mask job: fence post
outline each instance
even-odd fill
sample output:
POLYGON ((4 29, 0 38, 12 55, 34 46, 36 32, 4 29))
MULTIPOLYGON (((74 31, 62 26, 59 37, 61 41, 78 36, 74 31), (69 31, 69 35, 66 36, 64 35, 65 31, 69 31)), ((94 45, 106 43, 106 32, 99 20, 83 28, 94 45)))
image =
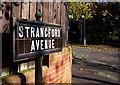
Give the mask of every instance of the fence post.
POLYGON ((39 55, 35 60, 35 85, 39 85, 42 84, 42 65, 43 55, 39 55))

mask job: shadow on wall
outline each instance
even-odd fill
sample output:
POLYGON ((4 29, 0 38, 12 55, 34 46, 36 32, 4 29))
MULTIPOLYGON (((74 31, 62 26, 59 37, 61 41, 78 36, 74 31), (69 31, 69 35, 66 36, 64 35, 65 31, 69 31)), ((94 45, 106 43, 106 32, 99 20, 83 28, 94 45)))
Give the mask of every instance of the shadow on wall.
POLYGON ((13 44, 12 39, 11 31, 10 27, 11 29, 10 24, 10 17, 11 7, 11 3, 5 2, 4 2, 0 5, 2 5, 2 16, 1 20, 2 24, 2 31, 1 29, 2 33, 1 32, 2 36, 2 65, 3 69, 5 66, 9 66, 10 64, 9 63, 13 64, 10 62, 14 61, 12 59, 13 55, 12 57, 13 50, 11 49, 13 48, 12 45, 13 45, 12 42, 13 44))

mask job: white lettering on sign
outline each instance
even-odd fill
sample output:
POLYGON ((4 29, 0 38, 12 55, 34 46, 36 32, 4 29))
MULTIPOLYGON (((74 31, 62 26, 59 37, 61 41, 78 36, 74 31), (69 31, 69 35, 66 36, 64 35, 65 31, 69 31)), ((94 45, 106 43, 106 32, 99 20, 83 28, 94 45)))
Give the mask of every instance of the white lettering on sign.
POLYGON ((54 43, 54 39, 52 39, 52 48, 55 48, 54 43))
POLYGON ((43 47, 43 41, 42 39, 40 45, 41 43, 41 50, 45 49, 43 47))
POLYGON ((55 39, 53 38, 61 37, 61 33, 60 29, 57 28, 53 29, 55 28, 43 27, 33 27, 25 26, 27 27, 23 26, 19 26, 19 33, 18 34, 20 38, 24 38, 22 37, 26 36, 26 38, 31 38, 31 42, 30 46, 31 44, 30 48, 31 47, 30 51, 32 52, 33 51, 45 50, 50 49, 54 49, 56 45, 55 44, 55 39))
POLYGON ((28 31, 30 28, 30 27, 25 27, 27 36, 28 39, 29 35, 28 31))
POLYGON ((48 40, 49 44, 49 49, 53 48, 51 46, 51 40, 48 40))
POLYGON ((33 27, 31 27, 31 37, 35 37, 35 33, 34 35, 35 31, 35 28, 33 27))
POLYGON ((48 49, 48 40, 45 40, 45 49, 48 49))
POLYGON ((57 31, 57 29, 55 29, 55 37, 57 37, 58 36, 57 31))
POLYGON ((24 30, 23 26, 19 26, 19 37, 22 38, 24 34, 23 35, 23 30, 24 30))
POLYGON ((45 30, 45 37, 48 37, 48 31, 46 27, 45 30))
POLYGON ((39 28, 37 27, 36 33, 36 37, 40 37, 39 34, 40 36, 39 32, 39 28))
POLYGON ((40 37, 44 37, 44 28, 40 28, 40 37))
POLYGON ((52 37, 54 37, 54 29, 52 29, 52 37))
POLYGON ((39 51, 39 40, 36 40, 37 51, 38 49, 39 51))
POLYGON ((60 29, 58 29, 58 37, 60 37, 61 33, 60 34, 60 29))
POLYGON ((34 39, 33 41, 32 39, 31 50, 31 51, 35 51, 34 39))
POLYGON ((50 27, 49 29, 48 27, 48 37, 50 37, 51 31, 50 27))

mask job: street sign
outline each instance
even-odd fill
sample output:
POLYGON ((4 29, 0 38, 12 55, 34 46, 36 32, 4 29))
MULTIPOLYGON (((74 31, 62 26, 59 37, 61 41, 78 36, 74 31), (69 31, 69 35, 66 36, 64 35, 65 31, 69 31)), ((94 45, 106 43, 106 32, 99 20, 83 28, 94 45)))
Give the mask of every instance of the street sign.
POLYGON ((62 50, 62 30, 61 25, 53 24, 44 23, 40 22, 32 21, 21 19, 16 19, 14 23, 13 38, 13 50, 14 62, 19 61, 25 60, 33 58, 38 55, 43 54, 47 54, 60 51, 62 50))

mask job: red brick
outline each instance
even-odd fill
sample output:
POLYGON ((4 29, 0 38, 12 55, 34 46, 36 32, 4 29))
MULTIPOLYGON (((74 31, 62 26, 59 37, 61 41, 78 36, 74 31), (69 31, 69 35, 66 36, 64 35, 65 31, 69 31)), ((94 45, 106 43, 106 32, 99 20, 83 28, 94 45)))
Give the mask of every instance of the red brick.
MULTIPOLYGON (((62 62, 61 64, 57 66, 53 66, 53 67, 49 69, 49 72, 51 72, 58 69, 58 70, 62 69, 63 65, 62 67, 62 62)), ((70 64, 69 63, 69 61, 65 62, 64 68, 66 64, 70 64)), ((67 66, 68 66, 69 65, 67 65, 67 66)))
MULTIPOLYGON (((48 82, 54 83, 58 83, 56 82, 60 83, 64 83, 62 82, 67 83, 71 83, 72 74, 71 70, 72 72, 72 53, 71 49, 72 51, 71 47, 66 47, 64 48, 63 48, 62 52, 54 53, 50 54, 49 59, 49 67, 50 65, 49 69, 47 66, 44 66, 42 67, 43 71, 43 83, 50 83, 48 82)), ((35 69, 32 69, 25 71, 19 73, 23 73, 26 77, 26 83, 35 83, 35 69)), ((11 75, 11 76, 6 78, 6 81, 10 83, 16 82, 14 83, 19 83, 21 82, 21 78, 20 80, 19 76, 15 75, 11 75)))
MULTIPOLYGON (((64 81, 68 75, 69 76, 70 73, 69 73, 71 70, 67 72, 67 71, 62 72, 62 75, 58 75, 58 76, 56 75, 56 77, 53 78, 54 80, 52 80, 52 82, 50 81, 52 83, 58 82, 61 81, 61 80, 64 81), (69 74, 68 73, 69 73, 69 74), (55 79, 54 78, 55 78, 55 79), (58 78, 58 79, 57 78, 58 78), (56 79, 56 80, 55 79, 56 79), (54 81, 55 80, 55 81, 54 81)), ((68 68, 69 69, 69 68, 68 68)), ((63 82, 62 83, 63 83, 63 82)))

